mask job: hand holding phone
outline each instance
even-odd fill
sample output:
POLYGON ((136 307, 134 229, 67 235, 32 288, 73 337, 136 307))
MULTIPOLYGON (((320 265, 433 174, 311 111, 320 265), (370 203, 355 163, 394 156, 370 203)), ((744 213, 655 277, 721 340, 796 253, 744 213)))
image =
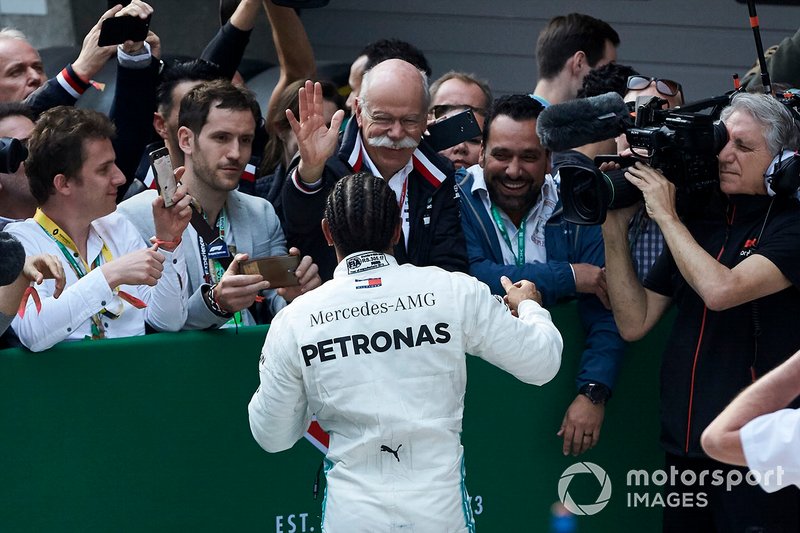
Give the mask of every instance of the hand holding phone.
POLYGON ((163 147, 150 153, 149 155, 151 166, 161 194, 164 200, 164 207, 171 207, 174 203, 173 197, 177 189, 177 184, 167 147, 163 147))
POLYGON ((470 139, 480 137, 482 133, 472 110, 467 108, 466 110, 429 125, 427 129, 429 135, 426 137, 427 142, 434 150, 438 152, 454 146, 470 139))
POLYGON ((148 34, 151 17, 145 19, 135 16, 120 16, 118 17, 111 17, 103 20, 98 41, 99 46, 105 46, 121 44, 127 41, 132 41, 136 42, 145 40, 148 34))

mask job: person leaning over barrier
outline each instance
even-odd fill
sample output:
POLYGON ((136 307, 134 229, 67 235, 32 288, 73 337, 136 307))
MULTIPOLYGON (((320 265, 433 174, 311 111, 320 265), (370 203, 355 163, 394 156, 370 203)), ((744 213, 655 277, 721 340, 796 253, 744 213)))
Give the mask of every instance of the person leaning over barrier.
POLYGON ((460 441, 466 381, 466 352, 481 357, 525 382, 540 385, 552 380, 559 368, 563 343, 533 283, 523 280, 514 284, 507 278, 502 279, 510 312, 500 297, 492 296, 487 286, 472 277, 435 268, 398 264, 391 251, 402 233, 397 198, 385 181, 363 171, 339 180, 327 198, 322 225, 326 240, 334 247, 338 261, 333 278, 314 291, 312 298, 303 294, 276 316, 265 340, 260 363, 261 384, 249 404, 250 427, 256 440, 269 453, 289 449, 303 434, 314 412, 321 426, 330 432, 330 447, 325 460, 327 485, 322 521, 324 531, 379 531, 425 524, 425 531, 471 532, 474 524, 464 483, 463 453, 460 441))
POLYGON ((175 205, 166 209, 160 196, 150 206, 154 221, 154 245, 147 247, 131 223, 115 211, 117 189, 126 180, 115 163, 115 155, 111 142, 115 130, 108 118, 96 111, 60 106, 43 113, 29 139, 26 169, 32 193, 40 205, 33 218, 10 224, 5 229, 22 243, 28 256, 46 253, 59 257, 66 275, 66 287, 56 301, 57 286, 50 279, 41 285, 41 310, 34 309, 34 299, 28 300, 24 315, 15 318, 12 326, 23 345, 34 351, 44 350, 63 340, 126 337, 145 334, 145 321, 157 330, 174 331, 181 329, 187 316, 186 269, 180 237, 189 222, 191 198, 180 188, 174 197, 175 205))

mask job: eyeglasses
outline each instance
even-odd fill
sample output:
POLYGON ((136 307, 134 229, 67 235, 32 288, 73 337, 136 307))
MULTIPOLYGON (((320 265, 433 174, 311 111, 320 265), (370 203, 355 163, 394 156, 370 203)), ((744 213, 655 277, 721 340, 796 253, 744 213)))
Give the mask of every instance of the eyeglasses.
POLYGON ((436 105, 431 108, 430 113, 437 119, 441 118, 449 114, 453 111, 462 111, 468 109, 472 110, 474 114, 479 114, 482 116, 486 116, 486 109, 482 108, 479 108, 464 104, 442 104, 440 105, 436 105))
POLYGON ((371 122, 379 128, 384 129, 388 129, 392 127, 395 122, 399 122, 402 128, 408 133, 413 134, 424 127, 424 119, 416 115, 412 115, 399 118, 379 112, 373 113, 364 106, 362 106, 362 111, 371 122))
POLYGON ((655 87, 658 93, 665 96, 675 96, 679 93, 683 94, 681 84, 672 80, 634 75, 628 77, 627 84, 627 90, 641 90, 645 89, 653 82, 655 82, 655 87))

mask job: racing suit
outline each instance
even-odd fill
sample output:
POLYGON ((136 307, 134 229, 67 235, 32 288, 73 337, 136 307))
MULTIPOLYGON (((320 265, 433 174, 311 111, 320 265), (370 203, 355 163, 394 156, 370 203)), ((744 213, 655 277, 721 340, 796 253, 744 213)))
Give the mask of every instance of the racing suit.
POLYGON ((466 532, 475 529, 464 481, 463 453, 460 438, 466 381, 466 352, 481 357, 525 382, 540 385, 552 379, 560 366, 562 340, 547 311, 531 300, 522 301, 515 319, 499 298, 491 295, 488 287, 470 276, 433 267, 399 266, 393 256, 374 252, 360 252, 346 257, 335 270, 333 279, 309 294, 300 297, 276 315, 265 341, 260 364, 261 384, 248 406, 252 435, 267 452, 289 449, 303 434, 313 414, 331 437, 325 465, 327 483, 322 520, 323 530, 330 533, 368 531, 466 532))

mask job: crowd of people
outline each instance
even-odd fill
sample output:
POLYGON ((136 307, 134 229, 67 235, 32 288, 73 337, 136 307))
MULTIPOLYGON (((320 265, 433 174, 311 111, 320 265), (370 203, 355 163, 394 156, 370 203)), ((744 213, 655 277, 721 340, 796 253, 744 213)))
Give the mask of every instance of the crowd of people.
MULTIPOLYGON (((661 364, 661 440, 667 466, 694 472, 767 467, 777 461, 790 473, 783 484, 798 483, 797 412, 784 410, 777 422, 752 418, 790 405, 800 391, 783 374, 797 376, 800 329, 792 326, 800 310, 800 205, 793 195, 775 194, 776 167, 800 148, 800 128, 792 112, 770 95, 738 92, 720 115, 728 138, 718 155, 719 180, 702 213, 679 217, 674 182, 631 150, 623 134, 555 153, 544 147, 536 130, 540 115, 550 106, 612 92, 632 103, 648 98, 663 110, 684 105, 682 84, 615 62, 621 38, 607 22, 578 13, 552 18, 539 35, 536 51, 539 79, 532 93, 493 97, 489 84, 471 73, 450 71, 430 83, 431 69, 423 52, 405 41, 387 38, 367 45, 352 63, 347 99, 330 81, 316 79, 314 55, 297 12, 265 0, 241 0, 197 60, 162 64, 158 35, 112 47, 97 44, 102 21, 113 16, 150 17, 154 8, 140 0, 108 9, 86 36, 77 59, 46 81, 39 54, 16 29, 0 30, 0 136, 20 140, 28 153, 23 163, 0 169, 0 249, 5 250, 0 313, 4 344, 41 352, 62 341, 143 335, 148 332, 271 324, 260 363, 261 385, 250 405, 251 428, 267 451, 285 450, 301 437, 313 415, 332 434, 326 473, 331 493, 325 524, 330 530, 355 531, 370 516, 369 530, 425 522, 434 531, 468 531, 474 524, 463 487, 463 459, 460 442, 467 353, 480 356, 526 382, 541 385, 556 375, 563 342, 546 309, 573 299, 586 335, 572 400, 557 431, 565 454, 579 455, 599 444, 607 403, 612 399, 627 343, 645 336, 672 305, 678 309, 661 364), (595 164, 597 155, 640 157, 623 175, 644 200, 612 211, 601 225, 578 225, 564 218, 559 167, 565 163, 610 171, 615 163, 595 164), (262 5, 270 22, 282 74, 268 102, 258 102, 236 71, 262 5), (74 106, 104 63, 117 56, 114 102, 109 116, 74 106), (438 153, 428 142, 427 128, 467 111, 473 115, 481 135, 458 139, 438 153), (297 255, 296 284, 281 287, 243 267, 250 259, 297 255), (159 148, 167 150, 178 185, 170 199, 160 193, 149 154, 159 148), (795 429, 773 439, 770 434, 789 424, 795 429), (726 406, 753 382, 752 391, 726 406), (398 508, 397 492, 410 496, 398 508), (770 454, 756 449, 769 441, 770 454)), ((800 490, 765 484, 717 491, 705 508, 665 508, 664 531, 800 530, 800 490)))

